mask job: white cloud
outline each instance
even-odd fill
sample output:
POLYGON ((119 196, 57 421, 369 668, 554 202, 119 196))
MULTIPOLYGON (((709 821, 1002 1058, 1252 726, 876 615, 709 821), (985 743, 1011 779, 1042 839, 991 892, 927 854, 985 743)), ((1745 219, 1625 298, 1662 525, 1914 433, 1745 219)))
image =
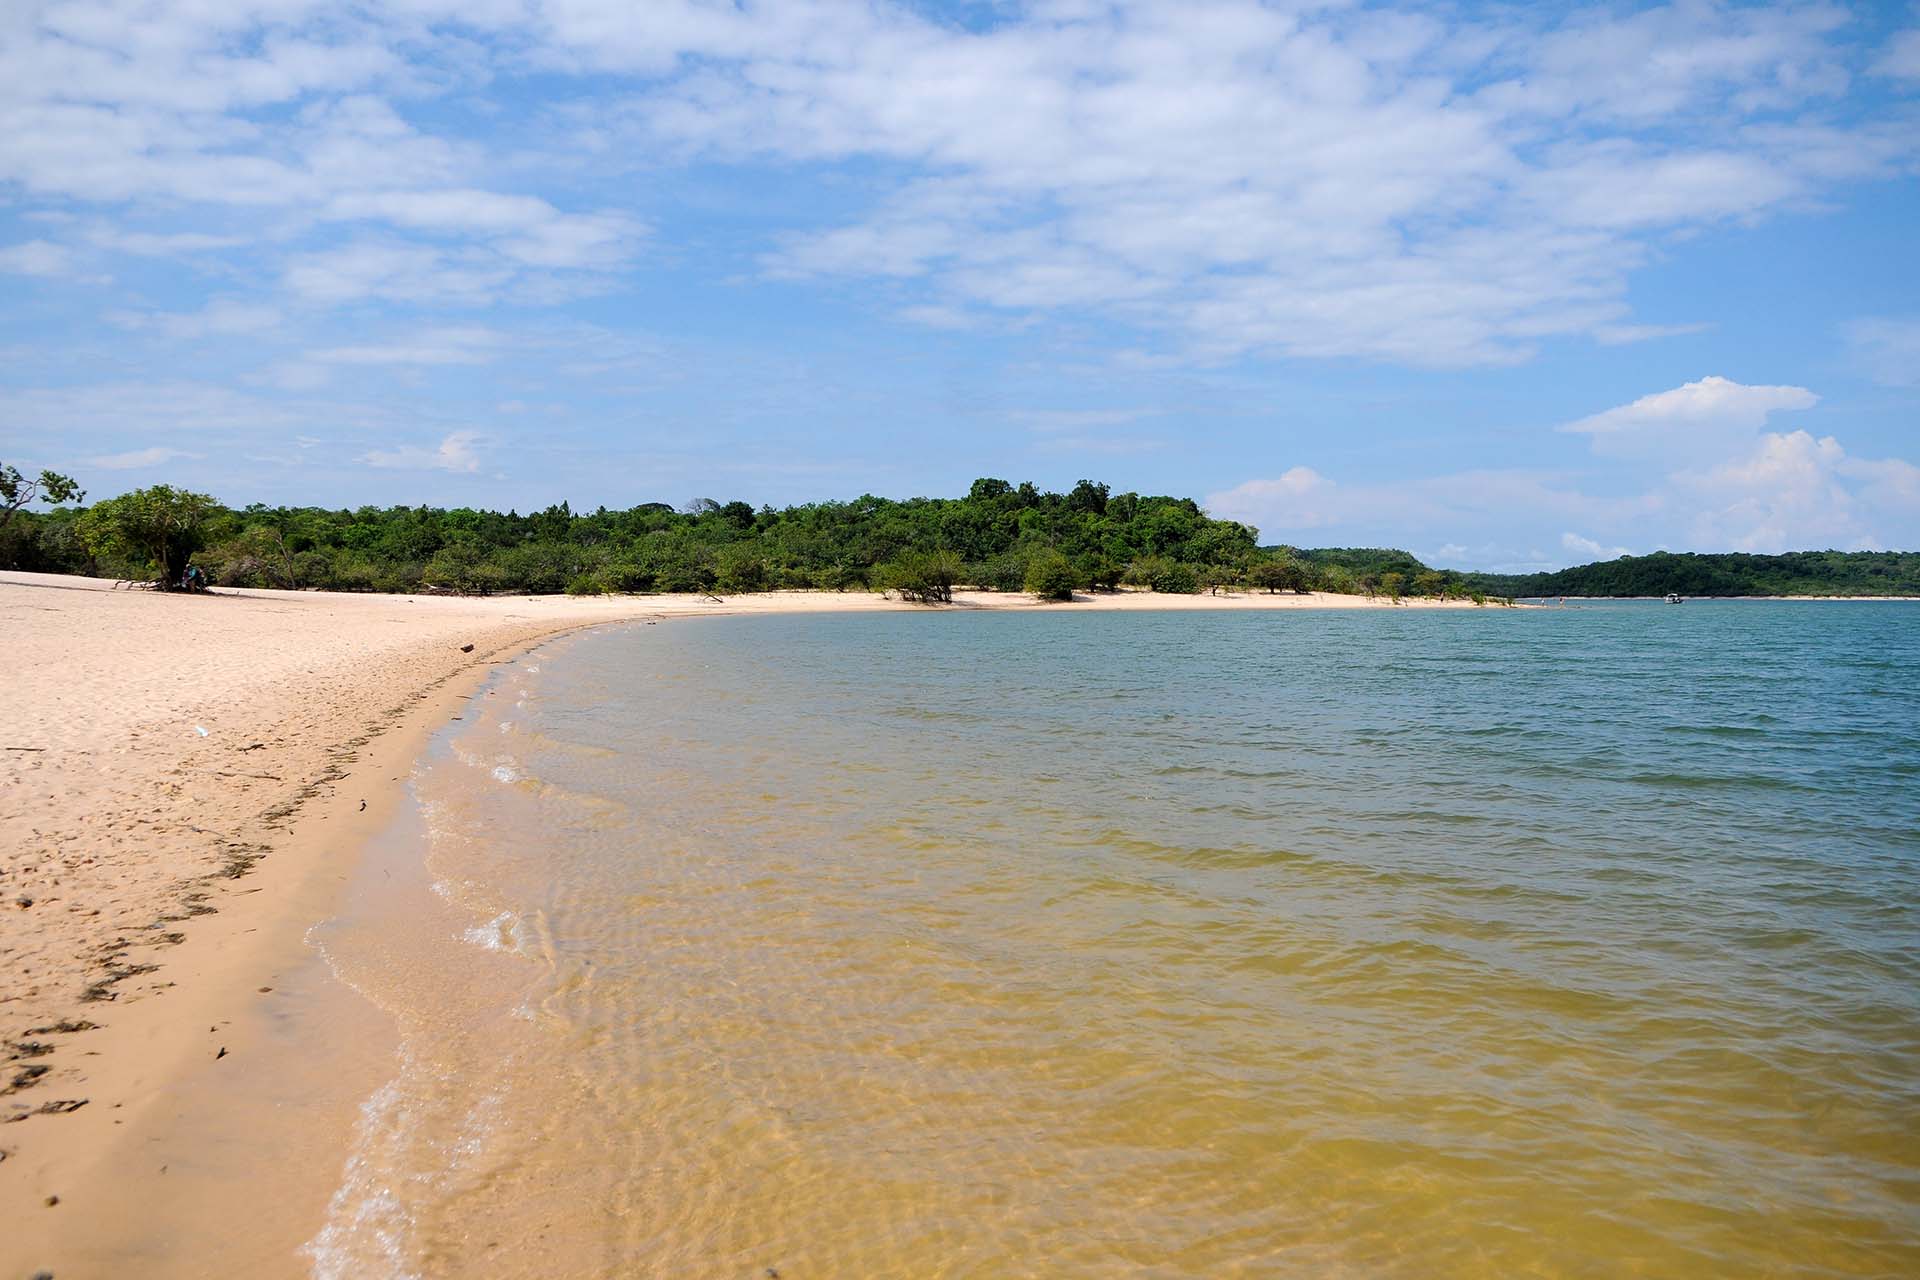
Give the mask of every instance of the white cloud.
POLYGON ((1660 122, 1712 112, 1722 100, 1746 110, 1789 105, 1839 94, 1848 84, 1844 62, 1824 39, 1846 22, 1845 12, 1826 5, 1780 5, 1740 9, 1711 4, 1674 4, 1627 14, 1605 9, 1572 11, 1555 28, 1519 49, 1507 44, 1494 58, 1533 74, 1499 79, 1479 96, 1519 113, 1625 122, 1660 122))
POLYGON ((108 317, 124 328, 155 331, 169 338, 184 340, 216 335, 225 336, 256 334, 277 328, 284 319, 279 307, 235 299, 216 298, 195 312, 114 312, 108 317))
POLYGON ((1843 481, 1844 450, 1833 437, 1815 438, 1803 430, 1785 434, 1767 433, 1751 455, 1729 461, 1700 474, 1684 474, 1677 479, 1701 504, 1693 519, 1693 536, 1699 545, 1754 552, 1776 552, 1792 549, 1839 547, 1852 550, 1873 541, 1853 492, 1843 481))
POLYGON ((155 467, 176 459, 196 459, 204 455, 174 448, 157 446, 125 452, 92 457, 85 460, 87 465, 103 470, 117 471, 141 469, 155 467))
POLYGON ((1908 29, 1896 33, 1889 41, 1881 54, 1872 65, 1873 74, 1897 79, 1920 80, 1920 29, 1908 29))
POLYGON ((1920 386, 1920 318, 1866 318, 1851 323, 1842 331, 1856 362, 1877 381, 1888 386, 1905 387, 1920 386))
POLYGON ((543 199, 468 189, 354 192, 335 197, 324 211, 329 218, 352 221, 378 219, 403 227, 438 230, 470 230, 501 232, 521 230, 559 216, 559 211, 543 199))
POLYGON ((1920 468, 1900 459, 1854 459, 1834 440, 1798 432, 1764 434, 1733 456, 1713 466, 1651 476, 1643 487, 1616 497, 1589 491, 1590 479, 1515 471, 1484 471, 1371 484, 1342 484, 1299 466, 1277 480, 1253 480, 1207 498, 1210 512, 1257 526, 1266 542, 1421 545, 1435 535, 1474 540, 1481 564, 1524 560, 1549 568, 1554 561, 1539 552, 1495 554, 1494 547, 1530 530, 1545 533, 1571 516, 1616 538, 1565 531, 1557 536, 1561 564, 1608 559, 1635 552, 1615 539, 1624 532, 1642 547, 1678 544, 1700 550, 1866 549, 1920 544, 1920 468))
POLYGON ((405 445, 385 450, 371 450, 359 456, 358 461, 377 468, 420 470, 439 470, 458 473, 476 473, 482 465, 480 451, 486 440, 481 433, 463 430, 449 433, 433 448, 405 445))
POLYGON ((1354 509, 1346 494, 1336 494, 1334 483, 1309 467, 1295 466, 1274 479, 1255 479, 1205 498, 1205 507, 1212 516, 1248 523, 1272 537, 1282 531, 1320 528, 1342 522, 1354 509))
POLYGON ((1614 477, 1494 470, 1371 484, 1340 484, 1307 467, 1295 467, 1274 480, 1252 480, 1207 498, 1210 511, 1259 526, 1269 541, 1296 540, 1291 533, 1333 530, 1327 537, 1418 546, 1427 536, 1496 535, 1514 529, 1542 531, 1576 520, 1601 534, 1562 531, 1557 544, 1576 560, 1600 560, 1631 553, 1625 537, 1645 546, 1675 543, 1703 550, 1771 552, 1813 548, 1863 549, 1920 544, 1920 467, 1904 459, 1851 457, 1836 438, 1763 430, 1773 412, 1811 407, 1818 398, 1807 388, 1739 385, 1722 378, 1708 378, 1631 402, 1560 429, 1587 435, 1597 455, 1618 457, 1622 438, 1642 439, 1636 456, 1650 465, 1614 477), (1594 491, 1624 485, 1623 493, 1594 491))
POLYGON ((248 238, 239 236, 225 236, 196 232, 143 232, 104 226, 94 228, 87 233, 87 238, 98 247, 140 256, 173 257, 239 247, 248 243, 248 238))
POLYGON ((0 248, 0 272, 41 277, 57 277, 72 274, 74 265, 72 252, 64 246, 41 239, 34 239, 0 248))
POLYGON ((1771 413, 1781 410, 1811 408, 1819 398, 1806 388, 1787 386, 1746 386, 1719 376, 1709 376, 1671 390, 1644 396, 1626 405, 1595 414, 1564 426, 1563 431, 1598 436, 1650 430, 1726 425, 1754 428, 1764 424, 1771 413))
POLYGON ((317 304, 342 304, 370 298, 420 302, 482 304, 494 298, 513 281, 513 271, 494 260, 470 254, 455 254, 428 245, 365 242, 296 256, 289 261, 283 283, 301 298, 317 304))
MULTIPOLYGON (((637 9, 621 0, 346 7, 300 0, 173 6, 106 0, 38 9, 0 45, 0 177, 30 198, 234 214, 225 224, 103 232, 100 244, 149 255, 271 249, 286 287, 314 307, 378 299, 465 307, 602 288, 638 251, 650 185, 618 181, 690 160, 863 165, 853 213, 820 228, 806 203, 777 218, 770 271, 882 279, 884 310, 951 328, 982 312, 1044 315, 1089 309, 1168 336, 1189 360, 1259 352, 1447 366, 1514 363, 1555 337, 1634 342, 1680 330, 1634 322, 1626 283, 1663 237, 1803 206, 1837 181, 1904 172, 1918 151, 1909 120, 1843 101, 1855 49, 1838 10, 1819 4, 1508 10, 1472 17, 1228 0, 998 6, 978 25, 947 21, 906 3, 733 6, 666 0, 637 9), (548 99, 488 95, 488 130, 462 138, 435 100, 532 68, 557 87, 548 99)), ((1907 66, 1908 32, 1875 65, 1889 75, 1907 66)))
POLYGON ((182 380, 104 383, 79 387, 0 389, 0 426, 28 437, 51 432, 76 441, 92 438, 119 442, 130 432, 149 439, 155 434, 200 440, 232 433, 251 433, 285 428, 297 422, 297 415, 286 407, 218 385, 182 380))
POLYGON ((305 360, 323 364, 370 365, 476 365, 491 362, 508 339, 506 335, 485 327, 430 329, 391 343, 353 345, 314 350, 306 353, 305 360))
POLYGON ((910 323, 934 329, 954 331, 964 331, 983 328, 982 317, 961 308, 941 305, 917 305, 900 308, 896 313, 899 318, 910 323))
POLYGON ((1582 556, 1591 561, 1609 560, 1633 554, 1629 548, 1622 546, 1609 547, 1593 539, 1571 532, 1563 532, 1560 538, 1560 545, 1569 552, 1582 556))
POLYGON ((401 228, 441 232, 467 232, 490 238, 490 246, 503 257, 532 268, 564 269, 617 266, 626 259, 644 230, 639 220, 618 213, 566 214, 541 198, 470 189, 355 192, 336 197, 325 210, 327 218, 351 221, 379 220, 401 228))
POLYGON ((1747 439, 1776 412, 1813 408, 1820 398, 1805 388, 1790 386, 1744 385, 1719 376, 1709 376, 1667 391, 1652 394, 1562 426, 1560 431, 1589 436, 1597 453, 1623 457, 1695 457, 1723 454, 1730 442, 1747 439))
MULTIPOLYGON (((375 232, 454 238, 502 279, 556 272, 601 272, 624 263, 643 228, 625 213, 566 213, 543 196, 487 189, 474 179, 501 167, 485 145, 421 131, 381 91, 404 93, 414 104, 480 67, 448 74, 448 63, 472 63, 480 48, 452 30, 430 31, 421 12, 353 12, 300 0, 167 8, 107 0, 95 6, 43 8, 0 46, 0 175, 33 198, 131 205, 143 215, 171 207, 230 211, 249 234, 100 226, 89 236, 98 247, 153 257, 252 249, 305 238, 313 227, 344 223, 375 232)), ((413 280, 395 291, 476 301, 492 294, 461 280, 436 293, 413 280)), ((383 290, 302 289, 316 301, 337 302, 384 294, 383 290)), ((471 21, 504 20, 508 13, 498 6, 473 9, 471 21)))
POLYGON ((1901 459, 1893 458, 1873 460, 1846 457, 1839 460, 1838 469, 1842 475, 1859 482, 1866 498, 1872 504, 1903 510, 1912 515, 1920 515, 1920 467, 1901 459))
POLYGON ((1676 336, 1684 336, 1706 331, 1713 327, 1705 322, 1667 325, 1643 324, 1603 324, 1595 327, 1592 334, 1596 341, 1605 346, 1618 346, 1676 336))
POLYGON ((1834 10, 1685 4, 1633 14, 1588 9, 1527 26, 1512 17, 1448 29, 1425 17, 1362 12, 1285 13, 1248 3, 1058 6, 973 33, 881 8, 835 13, 840 25, 708 11, 622 41, 607 8, 576 5, 556 32, 580 56, 605 66, 666 67, 675 34, 707 55, 634 104, 625 127, 640 146, 807 162, 873 155, 909 172, 867 217, 791 240, 776 261, 787 272, 876 276, 911 287, 942 321, 963 307, 1026 310, 1096 307, 1177 333, 1202 358, 1256 350, 1446 366, 1516 362, 1544 338, 1582 334, 1611 342, 1656 336, 1630 321, 1624 286, 1655 235, 1757 217, 1811 198, 1832 173, 1893 173, 1916 153, 1911 135, 1888 142, 1869 121, 1856 128, 1742 130, 1838 96, 1848 84, 1834 10))
POLYGON ((1866 459, 1850 456, 1837 439, 1797 432, 1764 434, 1750 453, 1699 473, 1682 473, 1676 482, 1699 503, 1691 534, 1705 544, 1761 553, 1810 548, 1874 549, 1889 545, 1912 546, 1920 530, 1920 468, 1900 458, 1866 459))

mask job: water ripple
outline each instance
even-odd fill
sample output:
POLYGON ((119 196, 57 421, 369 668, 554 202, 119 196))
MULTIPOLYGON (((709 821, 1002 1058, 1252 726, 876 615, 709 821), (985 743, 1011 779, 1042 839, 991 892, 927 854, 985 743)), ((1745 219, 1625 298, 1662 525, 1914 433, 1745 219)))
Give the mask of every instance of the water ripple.
MULTIPOLYGON (((1917 609, 1754 604, 1415 615, 951 615, 715 620, 587 637, 549 662, 511 729, 469 724, 470 759, 510 750, 536 785, 487 786, 479 769, 439 769, 422 787, 451 831, 436 854, 495 954, 450 939, 446 965, 525 965, 531 987, 471 985, 464 999, 505 1002, 488 1036, 415 1037, 438 1082, 506 1099, 448 1178, 430 1144, 393 1142, 390 1170, 354 1169, 350 1188, 410 1187, 407 1267, 443 1274, 1366 1276, 1893 1276, 1920 1272, 1920 788, 1917 609)), ((433 1115, 481 1114, 455 1097, 433 1115)))

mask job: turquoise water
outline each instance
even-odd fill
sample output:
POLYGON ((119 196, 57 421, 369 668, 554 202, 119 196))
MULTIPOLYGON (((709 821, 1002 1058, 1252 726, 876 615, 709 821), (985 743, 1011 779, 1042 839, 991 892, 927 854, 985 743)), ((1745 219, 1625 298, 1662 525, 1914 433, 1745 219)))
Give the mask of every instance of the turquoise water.
POLYGON ((548 651, 499 679, 416 782, 433 831, 423 861, 463 927, 388 984, 398 1002, 427 969, 443 976, 408 1025, 407 1065, 383 1097, 327 1242, 333 1264, 378 1257, 397 1271, 619 1274, 784 1275, 1920 1275, 1920 605, 1692 602, 1517 611, 1238 614, 940 613, 698 620, 597 632, 548 651))

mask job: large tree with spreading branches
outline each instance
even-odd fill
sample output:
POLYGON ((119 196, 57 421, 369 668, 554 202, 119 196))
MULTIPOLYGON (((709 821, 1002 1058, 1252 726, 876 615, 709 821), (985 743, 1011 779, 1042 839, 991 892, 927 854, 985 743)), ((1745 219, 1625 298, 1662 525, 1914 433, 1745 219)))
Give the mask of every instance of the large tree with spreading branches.
POLYGON ((85 495, 72 478, 49 470, 42 470, 37 477, 28 478, 12 465, 0 463, 0 528, 4 528, 18 511, 36 501, 58 504, 82 501, 85 495))

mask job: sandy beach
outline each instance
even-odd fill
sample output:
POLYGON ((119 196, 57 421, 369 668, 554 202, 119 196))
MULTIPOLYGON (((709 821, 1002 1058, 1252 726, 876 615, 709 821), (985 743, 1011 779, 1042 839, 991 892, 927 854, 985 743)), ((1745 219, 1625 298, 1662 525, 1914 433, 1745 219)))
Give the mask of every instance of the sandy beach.
MULTIPOLYGON (((155 1230, 191 1231, 204 1200, 181 1179, 163 1196, 165 1160, 128 1157, 170 1139, 196 1087, 203 1110, 235 1067, 249 1029, 293 1018, 280 977, 310 962, 304 931, 327 913, 369 835, 390 819, 405 777, 431 731, 454 716, 488 670, 548 638, 589 625, 717 614, 926 609, 867 593, 782 593, 736 597, 464 598, 242 591, 187 597, 115 589, 104 580, 0 573, 0 626, 8 638, 10 727, 0 745, 0 1043, 0 1217, 22 1227, 0 1242, 0 1265, 76 1274, 54 1264, 108 1207, 141 1203, 155 1230)), ((273 1273, 303 1270, 281 1244, 304 1237, 336 1172, 351 1114, 315 1105, 303 1131, 312 1146, 312 1186, 248 1223, 267 1242, 252 1262, 273 1273)), ((1147 610, 1387 608, 1386 602, 1334 595, 1161 596, 1134 592, 1045 607, 1024 596, 958 592, 952 608, 1147 610)), ((1419 601, 1403 608, 1474 607, 1419 601)))

